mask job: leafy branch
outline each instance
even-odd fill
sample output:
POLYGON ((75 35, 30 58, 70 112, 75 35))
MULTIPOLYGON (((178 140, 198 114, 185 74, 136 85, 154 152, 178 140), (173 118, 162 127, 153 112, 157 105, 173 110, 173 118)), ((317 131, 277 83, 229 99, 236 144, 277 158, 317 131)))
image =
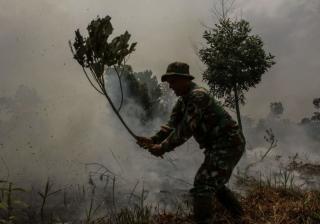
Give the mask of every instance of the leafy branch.
POLYGON ((123 102, 123 93, 121 79, 118 69, 122 67, 122 72, 125 66, 126 57, 130 55, 135 49, 137 43, 136 42, 129 44, 129 42, 131 35, 127 32, 115 37, 110 42, 108 39, 112 33, 113 29, 110 15, 103 18, 98 17, 90 22, 87 28, 88 33, 88 37, 83 37, 78 28, 75 32, 75 39, 73 43, 69 40, 69 45, 74 58, 82 67, 84 73, 90 84, 96 91, 102 95, 104 95, 115 113, 130 134, 136 139, 137 137, 127 125, 119 113, 123 102), (107 92, 105 84, 106 82, 106 75, 105 73, 106 69, 112 67, 113 67, 117 74, 120 83, 121 99, 120 105, 117 109, 107 92))

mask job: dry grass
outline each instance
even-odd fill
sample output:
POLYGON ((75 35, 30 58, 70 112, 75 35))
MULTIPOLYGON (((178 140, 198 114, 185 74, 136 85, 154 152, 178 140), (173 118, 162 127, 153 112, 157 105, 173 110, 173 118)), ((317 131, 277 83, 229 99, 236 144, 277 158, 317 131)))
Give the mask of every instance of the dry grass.
POLYGON ((320 174, 320 164, 306 163, 299 161, 294 160, 288 165, 288 169, 297 171, 302 174, 307 175, 315 175, 319 176, 320 174))
POLYGON ((287 189, 266 187, 257 187, 248 191, 248 194, 242 201, 245 211, 244 224, 263 224, 267 223, 278 224, 320 224, 320 191, 313 191, 303 192, 291 189, 287 189))
MULTIPOLYGON (((71 223, 96 224, 192 224, 192 214, 189 201, 181 202, 177 203, 176 211, 172 212, 165 211, 144 204, 145 196, 145 192, 143 188, 141 195, 137 195, 137 201, 127 208, 124 208, 119 211, 115 205, 115 188, 113 183, 112 198, 103 198, 108 192, 104 191, 97 195, 92 194, 91 198, 86 197, 87 194, 84 187, 82 190, 79 188, 73 201, 71 194, 68 202, 65 194, 59 199, 55 200, 50 200, 50 203, 58 203, 57 207, 48 205, 45 217, 39 209, 44 207, 42 202, 31 204, 25 208, 21 208, 17 205, 13 205, 11 202, 22 202, 19 194, 11 194, 20 188, 14 188, 6 182, 0 183, 0 222, 5 224, 10 223, 18 224, 23 223, 46 223, 51 224, 56 223, 67 223, 68 220, 76 220, 71 223), (87 212, 87 217, 80 217, 82 209, 87 210, 88 200, 90 200, 89 213, 87 212), (64 202, 60 206, 60 199, 64 202), (81 194, 80 199, 78 198, 77 194, 81 194), (101 202, 105 202, 101 208, 101 202), (79 209, 80 213, 76 212, 79 209)), ((245 196, 239 196, 242 205, 245 213, 241 223, 246 224, 320 224, 320 190, 308 191, 302 190, 293 184, 293 177, 291 171, 287 170, 280 170, 279 175, 262 176, 258 179, 246 175, 237 177, 238 184, 245 187, 245 196)), ((220 224, 230 224, 235 223, 228 213, 217 201, 213 201, 213 211, 216 216, 215 223, 220 224)), ((41 198, 35 196, 35 201, 43 198, 40 193, 41 198)), ((131 193, 128 203, 128 205, 132 197, 134 193, 131 193)), ((50 187, 48 181, 46 187, 50 187)), ((51 194, 47 188, 49 196, 51 194)))
MULTIPOLYGON (((246 196, 241 198, 241 202, 245 211, 245 214, 242 221, 243 224, 320 224, 320 191, 312 191, 304 192, 297 190, 285 188, 277 188, 266 186, 258 186, 252 188, 248 191, 246 196)), ((106 217, 94 223, 105 224, 136 224, 140 223, 161 224, 189 224, 193 223, 191 214, 180 215, 164 212, 153 215, 149 212, 143 211, 144 217, 143 221, 136 215, 142 212, 138 210, 124 210, 118 215, 124 217, 131 217, 129 223, 127 219, 121 219, 114 217, 106 217), (125 214, 123 213, 137 213, 135 214, 125 214)), ((214 210, 217 215, 215 224, 230 224, 235 223, 227 213, 218 203, 214 202, 214 210)))

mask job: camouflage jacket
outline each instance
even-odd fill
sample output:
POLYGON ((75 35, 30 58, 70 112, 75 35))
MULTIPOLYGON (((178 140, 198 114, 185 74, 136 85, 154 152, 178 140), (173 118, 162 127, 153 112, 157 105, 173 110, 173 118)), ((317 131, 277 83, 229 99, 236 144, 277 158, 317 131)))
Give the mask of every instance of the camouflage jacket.
POLYGON ((220 141, 221 137, 225 137, 234 130, 239 130, 236 122, 232 120, 231 116, 227 113, 209 93, 208 90, 198 86, 193 82, 189 91, 185 96, 179 97, 173 109, 169 120, 167 124, 161 126, 161 130, 156 133, 152 138, 153 142, 157 144, 162 144, 163 150, 167 152, 184 143, 192 136, 193 136, 200 146, 200 148, 207 148, 220 141))

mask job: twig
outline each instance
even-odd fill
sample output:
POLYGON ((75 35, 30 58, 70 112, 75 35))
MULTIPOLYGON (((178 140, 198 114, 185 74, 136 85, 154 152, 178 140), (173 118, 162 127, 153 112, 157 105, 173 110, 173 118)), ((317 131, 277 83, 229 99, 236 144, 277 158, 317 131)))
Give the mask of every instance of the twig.
POLYGON ((123 90, 121 78, 119 73, 115 65, 114 68, 114 69, 116 72, 119 82, 121 94, 121 99, 120 104, 118 110, 119 113, 121 109, 123 104, 123 90))
POLYGON ((115 186, 116 178, 115 175, 113 179, 112 194, 112 200, 114 208, 116 208, 115 205, 115 186))
POLYGON ((125 122, 122 117, 119 113, 112 101, 108 94, 107 93, 105 89, 102 89, 103 94, 104 94, 112 108, 115 113, 118 117, 121 122, 127 130, 132 136, 133 137, 137 140, 137 137, 128 126, 125 122))
POLYGON ((94 89, 99 93, 103 95, 103 94, 93 83, 89 77, 84 67, 82 67, 84 73, 89 82, 94 89))
POLYGON ((45 190, 43 193, 39 192, 38 191, 39 196, 43 199, 42 200, 40 211, 41 223, 44 223, 44 208, 48 198, 53 195, 61 191, 61 189, 57 190, 53 192, 50 192, 52 185, 50 185, 50 183, 49 178, 46 183, 45 190))
POLYGON ((257 163, 262 162, 271 151, 272 149, 277 147, 277 142, 278 142, 273 133, 271 128, 266 130, 267 136, 264 136, 264 138, 270 145, 269 147, 261 158, 257 161, 247 165, 247 167, 245 169, 245 174, 247 174, 249 169, 257 164, 257 163))
POLYGON ((113 157, 119 166, 122 172, 124 171, 123 167, 122 167, 120 162, 119 161, 116 157, 113 151, 110 149, 111 152, 113 157))
POLYGON ((10 172, 9 167, 8 167, 6 162, 5 161, 1 155, 0 157, 5 167, 7 172, 7 176, 5 180, 5 181, 9 181, 8 180, 10 176, 10 172))
MULTIPOLYGON (((93 83, 89 77, 89 76, 86 71, 83 65, 82 67, 83 71, 87 79, 93 88, 98 92, 103 95, 103 94, 93 83)), ((73 56, 74 58, 75 56, 75 55, 72 45, 71 41, 70 40, 68 41, 71 52, 73 56)))
POLYGON ((193 184, 190 183, 182 179, 170 176, 171 175, 167 175, 165 176, 176 180, 185 184, 192 186, 193 184))
POLYGON ((89 210, 86 209, 86 217, 87 215, 86 223, 89 224, 91 222, 92 212, 93 207, 94 203, 94 196, 95 192, 93 187, 91 198, 90 201, 90 203, 89 210))
MULTIPOLYGON (((113 175, 113 176, 117 176, 116 174, 111 171, 105 166, 102 164, 94 162, 95 163, 85 163, 86 168, 88 166, 97 166, 99 167, 98 172, 100 169, 104 169, 105 170, 104 174, 107 173, 109 173, 113 175)), ((97 170, 96 173, 97 175, 97 170)))
POLYGON ((137 186, 138 186, 139 182, 139 180, 138 180, 135 185, 130 195, 128 200, 128 204, 130 204, 131 199, 135 191, 137 186))

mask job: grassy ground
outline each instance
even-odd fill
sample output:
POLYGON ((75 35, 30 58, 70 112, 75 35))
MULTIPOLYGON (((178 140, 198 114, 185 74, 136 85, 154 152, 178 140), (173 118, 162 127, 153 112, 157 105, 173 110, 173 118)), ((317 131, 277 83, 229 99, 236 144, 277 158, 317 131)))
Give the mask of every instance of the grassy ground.
MULTIPOLYGON (((125 208, 116 210, 114 190, 113 190, 110 198, 106 197, 107 192, 103 192, 99 194, 93 190, 90 194, 80 187, 74 198, 59 190, 55 190, 53 185, 48 181, 42 191, 35 192, 32 197, 32 192, 16 187, 13 183, 2 182, 0 190, 0 224, 15 224, 26 223, 35 224, 39 223, 44 224, 80 223, 87 224, 181 224, 192 224, 192 210, 190 204, 181 204, 173 211, 164 211, 156 207, 146 206, 144 203, 144 194, 137 199, 137 203, 129 208, 125 208), (31 196, 32 200, 25 201, 26 196, 31 196)), ((263 180, 259 180, 246 176, 237 176, 238 184, 247 188, 239 199, 244 209, 245 213, 241 222, 244 224, 320 224, 320 190, 303 190, 293 185, 290 173, 281 170, 279 180, 274 176, 263 180)), ((216 223, 227 224, 235 223, 226 211, 220 206, 218 202, 214 201, 212 210, 216 216, 216 223)))
MULTIPOLYGON (((245 211, 245 214, 242 220, 243 224, 320 224, 320 191, 303 191, 295 189, 291 189, 278 187, 263 186, 259 186, 255 186, 248 190, 247 195, 240 198, 241 202, 245 211)), ((192 215, 189 213, 170 213, 162 212, 152 215, 152 209, 145 207, 142 209, 137 208, 133 209, 125 209, 116 214, 110 215, 94 221, 93 223, 100 224, 123 224, 127 223, 134 224, 150 223, 154 224, 185 223, 192 223, 192 215)), ((233 223, 232 219, 222 207, 217 202, 213 202, 213 211, 217 213, 216 223, 226 224, 233 223)))

